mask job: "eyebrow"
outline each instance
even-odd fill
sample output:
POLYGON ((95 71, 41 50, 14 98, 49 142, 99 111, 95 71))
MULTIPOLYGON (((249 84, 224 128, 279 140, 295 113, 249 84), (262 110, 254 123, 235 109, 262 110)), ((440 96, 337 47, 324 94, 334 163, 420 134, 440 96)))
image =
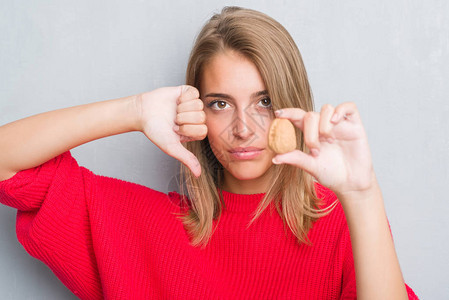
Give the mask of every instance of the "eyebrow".
MULTIPOLYGON (((210 93, 206 95, 205 94, 204 98, 212 97, 213 98, 221 98, 231 100, 233 100, 233 97, 227 94, 221 93, 210 93)), ((268 95, 268 91, 267 90, 264 90, 253 93, 251 96, 251 98, 255 98, 261 96, 268 95)))

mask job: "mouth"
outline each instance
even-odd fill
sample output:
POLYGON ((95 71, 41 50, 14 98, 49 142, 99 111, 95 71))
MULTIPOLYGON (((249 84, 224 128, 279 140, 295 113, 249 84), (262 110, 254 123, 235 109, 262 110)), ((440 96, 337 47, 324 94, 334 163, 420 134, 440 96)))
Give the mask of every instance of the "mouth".
POLYGON ((238 160, 247 160, 255 158, 262 154, 262 153, 264 149, 263 148, 251 147, 238 147, 230 150, 229 151, 232 157, 238 160))

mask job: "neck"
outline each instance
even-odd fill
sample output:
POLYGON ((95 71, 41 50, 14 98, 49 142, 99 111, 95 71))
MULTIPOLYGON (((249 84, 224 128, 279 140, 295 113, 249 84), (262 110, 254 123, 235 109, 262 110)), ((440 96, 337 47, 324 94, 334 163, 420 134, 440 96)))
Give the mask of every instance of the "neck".
POLYGON ((231 193, 242 194, 252 194, 265 193, 267 192, 272 179, 270 169, 261 176, 257 178, 245 180, 237 179, 225 169, 224 171, 224 175, 223 190, 227 191, 231 193))

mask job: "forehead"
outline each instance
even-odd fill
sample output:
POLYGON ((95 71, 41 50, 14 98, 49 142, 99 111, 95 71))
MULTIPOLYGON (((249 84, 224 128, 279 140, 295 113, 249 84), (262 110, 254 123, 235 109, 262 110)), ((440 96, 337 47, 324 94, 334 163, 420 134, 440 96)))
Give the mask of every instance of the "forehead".
POLYGON ((265 90, 265 85, 258 69, 254 63, 238 52, 229 50, 215 55, 203 68, 200 83, 200 92, 202 96, 209 93, 225 93, 231 95, 249 95, 255 92, 265 90))

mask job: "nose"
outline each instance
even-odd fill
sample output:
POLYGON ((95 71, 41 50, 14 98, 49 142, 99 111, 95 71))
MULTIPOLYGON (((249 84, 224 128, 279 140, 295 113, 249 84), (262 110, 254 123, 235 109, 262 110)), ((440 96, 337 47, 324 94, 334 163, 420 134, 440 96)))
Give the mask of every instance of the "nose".
POLYGON ((244 110, 241 110, 237 115, 233 123, 233 136, 238 139, 245 140, 251 139, 254 136, 255 132, 253 127, 250 123, 249 125, 250 118, 244 110))

